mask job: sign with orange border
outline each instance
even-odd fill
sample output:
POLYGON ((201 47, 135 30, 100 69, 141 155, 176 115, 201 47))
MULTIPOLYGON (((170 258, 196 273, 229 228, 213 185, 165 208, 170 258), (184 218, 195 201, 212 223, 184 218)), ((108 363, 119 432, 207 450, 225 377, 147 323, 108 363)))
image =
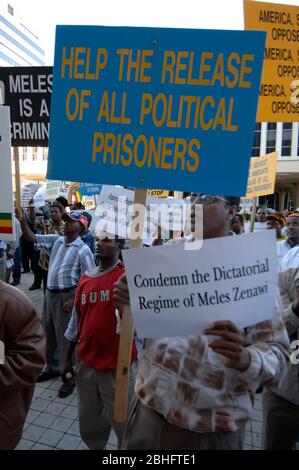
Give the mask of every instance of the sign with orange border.
POLYGON ((246 30, 263 31, 267 31, 266 45, 265 45, 262 77, 261 81, 256 122, 297 122, 299 119, 299 6, 294 6, 270 3, 248 0, 244 0, 244 21, 246 30))

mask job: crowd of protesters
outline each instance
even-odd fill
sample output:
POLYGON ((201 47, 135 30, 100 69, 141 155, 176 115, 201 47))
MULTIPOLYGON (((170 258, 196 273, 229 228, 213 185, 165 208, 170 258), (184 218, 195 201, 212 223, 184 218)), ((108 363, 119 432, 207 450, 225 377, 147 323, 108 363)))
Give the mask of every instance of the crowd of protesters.
MULTIPOLYGON (((60 197, 45 210, 36 210, 31 203, 28 209, 16 210, 15 224, 17 237, 15 244, 0 243, 0 339, 5 345, 6 362, 0 368, 0 396, 7 403, 6 410, 0 412, 0 449, 14 449, 21 437, 24 421, 29 408, 35 383, 61 376, 62 382, 57 395, 62 399, 71 394, 77 384, 80 435, 90 450, 105 449, 112 428, 118 437, 118 448, 155 450, 164 449, 179 449, 240 450, 244 447, 245 426, 252 413, 256 390, 263 392, 263 445, 265 449, 293 449, 299 432, 299 382, 298 367, 289 362, 290 342, 296 339, 299 326, 299 213, 270 211, 262 206, 257 209, 254 231, 275 230, 280 292, 278 296, 275 317, 271 320, 240 330, 229 320, 216 322, 201 335, 144 340, 138 353, 133 341, 129 387, 129 412, 126 425, 114 422, 113 411, 122 310, 130 301, 125 271, 120 255, 125 241, 108 233, 94 233, 90 229, 92 217, 81 203, 69 208, 66 200, 60 197), (41 327, 34 307, 17 287, 21 281, 21 259, 24 273, 33 270, 34 278, 29 290, 44 288, 44 300, 41 327), (9 401, 12 392, 18 393, 15 411, 9 401)), ((195 230, 195 204, 203 204, 203 239, 242 235, 251 231, 248 216, 240 211, 240 199, 225 195, 191 194, 191 234, 181 233, 179 238, 174 236, 173 244, 185 238, 190 241, 195 230)), ((151 246, 164 244, 160 234, 151 246)))

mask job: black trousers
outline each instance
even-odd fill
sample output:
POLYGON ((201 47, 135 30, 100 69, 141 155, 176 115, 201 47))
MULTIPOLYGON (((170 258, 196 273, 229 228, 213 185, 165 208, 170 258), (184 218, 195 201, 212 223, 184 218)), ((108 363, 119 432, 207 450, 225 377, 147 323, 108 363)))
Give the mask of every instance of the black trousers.
POLYGON ((28 242, 22 235, 20 241, 21 246, 21 250, 22 264, 23 270, 29 272, 30 270, 34 271, 36 266, 36 250, 34 249, 34 245, 32 242, 28 242))

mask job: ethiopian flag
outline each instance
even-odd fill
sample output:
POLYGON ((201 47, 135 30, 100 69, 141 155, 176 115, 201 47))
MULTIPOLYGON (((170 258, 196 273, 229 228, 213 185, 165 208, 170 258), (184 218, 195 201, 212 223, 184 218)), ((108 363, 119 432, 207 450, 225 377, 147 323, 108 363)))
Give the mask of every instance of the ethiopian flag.
POLYGON ((0 233, 11 234, 13 233, 13 227, 12 214, 10 213, 1 213, 0 211, 0 233))

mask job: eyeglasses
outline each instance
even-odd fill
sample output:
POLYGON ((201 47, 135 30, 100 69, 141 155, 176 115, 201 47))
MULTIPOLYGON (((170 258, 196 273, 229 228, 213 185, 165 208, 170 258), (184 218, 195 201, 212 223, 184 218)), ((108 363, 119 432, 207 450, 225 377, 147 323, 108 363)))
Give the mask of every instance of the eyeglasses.
POLYGON ((217 200, 221 200, 229 204, 230 202, 224 198, 215 195, 201 194, 196 194, 190 196, 191 203, 206 204, 211 204, 217 201, 217 200))
POLYGON ((265 212, 259 212, 258 210, 257 215, 267 215, 267 213, 265 212))

